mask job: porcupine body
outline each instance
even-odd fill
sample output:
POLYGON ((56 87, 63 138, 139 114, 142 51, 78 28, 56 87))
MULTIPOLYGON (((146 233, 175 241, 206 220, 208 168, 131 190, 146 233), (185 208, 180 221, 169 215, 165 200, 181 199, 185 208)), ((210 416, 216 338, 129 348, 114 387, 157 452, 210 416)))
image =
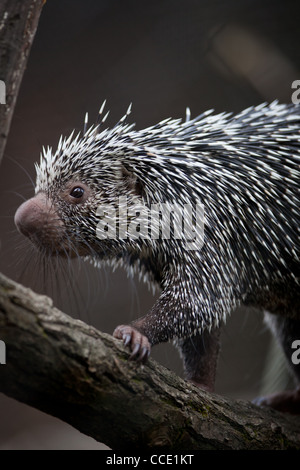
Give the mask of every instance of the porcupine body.
MULTIPOLYGON (((219 326, 238 305, 245 303, 278 315, 272 323, 288 356, 292 340, 300 338, 299 254, 300 109, 295 105, 281 105, 276 102, 246 109, 238 115, 205 113, 192 120, 168 119, 138 132, 123 119, 112 129, 101 130, 96 124, 82 135, 61 139, 56 151, 44 149, 37 170, 36 196, 19 207, 15 218, 17 227, 44 251, 55 255, 88 257, 98 264, 102 261, 123 264, 130 269, 134 268, 152 283, 160 285, 161 294, 150 312, 130 325, 116 328, 114 335, 131 347, 133 357, 143 359, 149 355, 151 345, 176 338, 183 357, 187 378, 211 390, 213 386, 218 349, 219 326), (95 231, 100 220, 97 208, 106 204, 114 207, 119 218, 122 211, 126 212, 138 203, 150 208, 152 204, 164 203, 166 207, 200 203, 204 205, 204 235, 202 248, 188 249, 185 239, 145 237, 106 238, 95 231), (120 197, 126 198, 126 206, 120 208, 120 197)), ((300 381, 299 366, 291 365, 300 381)))

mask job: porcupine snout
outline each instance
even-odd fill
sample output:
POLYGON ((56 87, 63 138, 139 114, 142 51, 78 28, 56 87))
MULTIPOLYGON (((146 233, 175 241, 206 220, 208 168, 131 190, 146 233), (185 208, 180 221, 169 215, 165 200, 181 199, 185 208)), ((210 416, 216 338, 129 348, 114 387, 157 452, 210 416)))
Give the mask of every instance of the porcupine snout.
POLYGON ((39 248, 45 250, 51 254, 59 253, 64 247, 63 237, 64 233, 63 223, 56 212, 55 207, 47 197, 44 192, 41 192, 32 198, 24 202, 16 211, 14 220, 18 231, 27 237, 39 248))

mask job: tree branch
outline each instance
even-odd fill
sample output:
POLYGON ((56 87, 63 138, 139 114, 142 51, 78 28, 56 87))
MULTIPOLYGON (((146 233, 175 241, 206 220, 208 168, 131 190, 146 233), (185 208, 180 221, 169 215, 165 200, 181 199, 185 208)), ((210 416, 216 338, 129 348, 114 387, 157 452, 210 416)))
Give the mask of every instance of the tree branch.
POLYGON ((65 421, 84 433, 116 450, 138 449, 167 450, 171 451, 209 449, 300 449, 300 424, 297 418, 266 409, 260 409, 247 402, 229 400, 200 390, 151 360, 144 367, 128 360, 129 353, 120 342, 108 335, 100 332, 81 321, 73 319, 53 307, 51 298, 39 295, 0 274, 0 339, 5 342, 7 353, 6 364, 0 366, 0 390, 6 394, 65 421))
POLYGON ((0 104, 0 163, 2 158, 18 93, 35 33, 37 28, 41 10, 45 0, 1 0, 0 5, 0 79, 5 83, 6 93, 6 104, 0 104))

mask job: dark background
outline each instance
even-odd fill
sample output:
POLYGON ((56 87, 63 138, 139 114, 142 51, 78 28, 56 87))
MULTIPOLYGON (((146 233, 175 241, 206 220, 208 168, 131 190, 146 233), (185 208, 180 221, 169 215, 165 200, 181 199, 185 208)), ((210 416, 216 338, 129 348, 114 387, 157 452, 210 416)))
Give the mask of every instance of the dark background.
MULTIPOLYGON (((24 199, 33 195, 34 162, 38 160, 42 145, 56 145, 61 134, 68 135, 73 128, 82 129, 84 115, 87 110, 91 121, 96 117, 100 104, 106 99, 111 112, 107 122, 109 127, 124 114, 130 102, 134 104, 131 119, 141 128, 168 117, 184 117, 186 106, 191 107, 192 117, 212 107, 217 111, 239 111, 249 106, 276 99, 282 102, 291 102, 291 83, 300 77, 299 27, 300 5, 298 1, 266 1, 251 0, 229 1, 200 1, 166 0, 162 1, 90 0, 51 0, 45 4, 19 95, 0 175, 1 205, 1 234, 0 267, 2 272, 25 285, 54 297, 56 305, 64 311, 111 334, 116 324, 128 322, 146 312, 154 302, 152 295, 136 280, 129 280, 123 271, 113 273, 107 268, 96 271, 92 267, 75 262, 72 271, 64 270, 60 280, 49 271, 45 276, 37 258, 28 254, 28 245, 16 231, 12 220, 15 210, 24 199)), ((274 362, 274 346, 258 312, 243 309, 233 314, 225 327, 217 381, 217 393, 249 400, 264 391, 270 392, 285 384, 286 378, 280 358, 274 362)), ((1 395, 0 400, 0 449, 29 448, 37 449, 80 448, 102 448, 99 444, 57 420, 1 395)), ((177 351, 170 345, 163 345, 153 349, 153 357, 181 375, 181 364, 177 351)))

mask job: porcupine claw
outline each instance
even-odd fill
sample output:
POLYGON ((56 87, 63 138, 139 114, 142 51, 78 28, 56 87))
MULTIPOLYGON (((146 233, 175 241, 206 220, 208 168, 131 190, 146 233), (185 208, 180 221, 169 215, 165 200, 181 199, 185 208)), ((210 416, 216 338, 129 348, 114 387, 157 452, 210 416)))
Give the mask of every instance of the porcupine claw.
POLYGON ((148 358, 151 350, 151 346, 148 338, 133 327, 129 325, 120 325, 114 330, 113 335, 116 338, 122 340, 125 346, 129 346, 131 350, 130 360, 137 360, 141 362, 145 362, 148 358))

